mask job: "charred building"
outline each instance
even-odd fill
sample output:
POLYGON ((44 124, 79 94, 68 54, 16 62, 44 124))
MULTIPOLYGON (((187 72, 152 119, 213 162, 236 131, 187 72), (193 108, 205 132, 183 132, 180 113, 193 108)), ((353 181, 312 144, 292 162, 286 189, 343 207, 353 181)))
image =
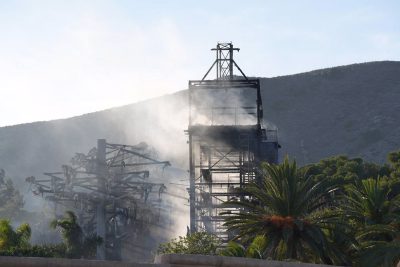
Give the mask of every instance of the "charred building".
POLYGON ((233 207, 229 207, 220 204, 232 199, 239 199, 245 197, 238 189, 259 178, 257 170, 261 162, 266 161, 272 163, 278 163, 278 145, 277 130, 264 127, 263 120, 263 108, 260 87, 260 80, 247 77, 233 59, 233 53, 240 50, 233 47, 232 43, 218 43, 216 47, 211 50, 216 52, 216 60, 201 80, 189 80, 189 124, 187 132, 189 139, 190 186, 189 190, 190 204, 190 232, 203 231, 213 233, 223 240, 229 240, 229 235, 223 225, 224 219, 221 212, 239 212, 233 207), (213 70, 217 71, 215 79, 206 79, 213 70), (238 70, 240 75, 234 75, 234 69, 238 70))
POLYGON ((145 143, 133 145, 107 143, 105 139, 99 139, 96 146, 87 153, 76 153, 69 163, 62 166, 62 170, 54 172, 45 172, 43 178, 29 177, 26 180, 34 194, 54 203, 55 215, 61 210, 69 210, 74 211, 85 233, 94 234, 102 238, 103 242, 97 248, 96 255, 97 259, 119 260, 124 259, 124 255, 129 255, 137 260, 147 260, 152 257, 151 252, 160 241, 159 237, 169 233, 170 217, 172 206, 171 196, 168 194, 164 179, 164 169, 171 164, 167 161, 160 161, 156 159, 154 151, 145 143))

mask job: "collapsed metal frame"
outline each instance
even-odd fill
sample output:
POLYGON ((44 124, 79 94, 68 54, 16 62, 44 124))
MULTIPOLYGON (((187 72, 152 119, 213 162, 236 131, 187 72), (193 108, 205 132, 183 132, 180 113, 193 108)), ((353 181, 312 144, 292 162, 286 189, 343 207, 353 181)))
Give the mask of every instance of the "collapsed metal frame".
POLYGON ((71 165, 62 165, 62 171, 43 173, 47 177, 39 180, 32 176, 26 179, 35 195, 40 195, 46 199, 73 209, 77 212, 86 232, 94 232, 103 239, 103 243, 97 249, 97 259, 121 259, 121 242, 131 234, 128 229, 136 228, 140 225, 151 223, 151 216, 155 212, 161 201, 161 196, 167 188, 163 183, 159 182, 163 177, 153 177, 151 182, 149 167, 158 166, 163 169, 171 164, 167 161, 159 161, 153 158, 145 142, 135 146, 107 143, 105 139, 98 139, 97 147, 90 150, 88 154, 78 153, 71 159, 71 165), (149 221, 141 221, 145 216, 149 221))
POLYGON ((190 206, 190 232, 205 231, 215 234, 223 241, 230 240, 230 234, 223 225, 224 219, 220 212, 240 212, 237 208, 221 204, 232 199, 240 200, 246 197, 239 189, 259 178, 257 170, 261 161, 267 161, 275 164, 278 160, 278 143, 276 130, 266 129, 262 126, 263 110, 259 79, 249 79, 238 66, 233 59, 233 52, 240 50, 233 47, 232 43, 218 43, 216 48, 212 49, 216 54, 216 59, 202 80, 189 80, 189 124, 187 132, 189 139, 189 160, 190 186, 189 190, 190 206), (212 111, 206 114, 209 122, 197 122, 195 118, 198 112, 203 109, 198 107, 197 92, 208 91, 212 94, 222 90, 226 92, 238 89, 254 93, 256 99, 252 106, 238 107, 231 107, 229 103, 225 103, 221 106, 206 106, 212 111), (221 110, 226 114, 235 116, 234 123, 221 123, 217 125, 213 123, 215 109, 221 110), (254 117, 254 121, 243 123, 237 120, 237 108, 247 115, 254 117), (216 80, 205 80, 215 65, 216 67, 216 80), (234 66, 241 73, 241 77, 233 76, 234 66))

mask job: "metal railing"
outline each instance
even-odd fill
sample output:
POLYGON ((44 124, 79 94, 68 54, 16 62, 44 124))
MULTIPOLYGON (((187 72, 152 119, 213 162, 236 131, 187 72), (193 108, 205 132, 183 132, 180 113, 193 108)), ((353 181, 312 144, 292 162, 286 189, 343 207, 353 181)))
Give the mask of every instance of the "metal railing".
POLYGON ((257 107, 212 107, 210 108, 203 108, 197 109, 197 113, 201 116, 206 116, 206 121, 197 122, 196 117, 194 120, 194 124, 211 125, 251 125, 257 123, 257 107))

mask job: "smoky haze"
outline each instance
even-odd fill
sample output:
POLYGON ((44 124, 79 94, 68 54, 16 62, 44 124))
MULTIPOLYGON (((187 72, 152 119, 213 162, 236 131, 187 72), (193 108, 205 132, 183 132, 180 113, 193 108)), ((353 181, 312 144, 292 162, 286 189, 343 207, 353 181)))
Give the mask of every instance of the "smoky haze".
MULTIPOLYGON (((400 116, 400 62, 386 61, 351 65, 320 70, 294 75, 260 79, 264 111, 264 123, 279 130, 279 141, 282 146, 280 156, 287 154, 302 164, 314 162, 326 157, 341 154, 345 154, 351 157, 362 157, 370 161, 385 162, 387 153, 400 148, 400 141, 398 137, 400 116)), ((171 223, 176 231, 169 233, 171 237, 184 234, 189 221, 186 188, 188 184, 188 150, 187 139, 184 132, 188 125, 188 102, 187 91, 181 91, 176 93, 129 105, 79 116, 68 119, 32 123, 0 128, 0 168, 4 169, 25 197, 25 209, 36 212, 31 221, 36 224, 41 217, 51 218, 52 206, 38 197, 33 197, 24 179, 29 176, 42 177, 43 172, 57 171, 77 152, 85 153, 95 146, 97 139, 107 139, 109 142, 134 145, 144 141, 157 150, 159 159, 170 161, 172 165, 166 184, 168 192, 179 197, 171 197, 177 210, 171 223)), ((58 235, 44 235, 40 233, 33 237, 38 242, 57 241, 58 235)), ((233 106, 248 105, 248 96, 239 94, 233 106)), ((41 223, 37 228, 48 229, 46 223, 41 223)))
POLYGON ((228 90, 224 89, 210 89, 198 90, 194 89, 192 93, 191 113, 192 115, 192 125, 200 124, 203 125, 253 125, 257 124, 257 92, 255 89, 247 88, 232 88, 228 90))
MULTIPOLYGON (((187 145, 184 130, 187 126, 188 113, 186 92, 174 94, 131 105, 64 120, 35 123, 2 128, 1 142, 14 152, 4 150, 0 151, 14 156, 5 157, 1 162, 7 172, 7 177, 12 177, 15 184, 24 195, 25 203, 25 209, 39 213, 41 215, 31 214, 31 218, 20 218, 32 222, 33 234, 32 239, 33 243, 56 242, 61 241, 57 233, 44 234, 49 232, 49 221, 54 218, 54 205, 40 196, 33 196, 28 184, 24 182, 26 176, 34 176, 38 179, 45 177, 42 172, 58 172, 63 164, 68 164, 76 152, 86 153, 95 146, 97 139, 105 138, 109 143, 130 144, 147 143, 156 151, 158 159, 170 161, 171 167, 166 168, 162 179, 153 180, 161 175, 151 173, 150 181, 164 183, 167 188, 164 198, 165 205, 159 207, 169 214, 169 218, 162 218, 165 227, 158 240, 140 240, 143 244, 148 245, 152 250, 156 248, 157 243, 165 241, 173 237, 186 234, 186 227, 188 223, 188 204, 186 188, 188 184, 186 168, 187 162, 187 145)), ((149 259, 152 251, 142 251, 141 259, 149 259)), ((132 260, 132 255, 123 250, 123 258, 132 260)), ((57 214, 61 215, 65 209, 59 206, 57 214)))

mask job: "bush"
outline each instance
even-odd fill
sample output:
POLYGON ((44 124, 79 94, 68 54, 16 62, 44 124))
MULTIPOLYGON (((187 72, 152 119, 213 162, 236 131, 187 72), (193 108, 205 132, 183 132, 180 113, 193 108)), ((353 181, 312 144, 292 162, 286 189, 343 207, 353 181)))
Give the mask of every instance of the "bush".
POLYGON ((28 247, 21 248, 15 247, 11 248, 7 250, 0 250, 0 256, 5 256, 28 257, 51 257, 62 258, 66 257, 66 248, 64 244, 57 244, 53 245, 35 245, 28 247))
POLYGON ((216 236, 209 234, 205 232, 196 232, 198 233, 193 233, 183 237, 181 236, 173 239, 169 242, 160 244, 158 250, 158 254, 193 254, 212 255, 216 255, 216 250, 221 244, 221 243, 216 236))

